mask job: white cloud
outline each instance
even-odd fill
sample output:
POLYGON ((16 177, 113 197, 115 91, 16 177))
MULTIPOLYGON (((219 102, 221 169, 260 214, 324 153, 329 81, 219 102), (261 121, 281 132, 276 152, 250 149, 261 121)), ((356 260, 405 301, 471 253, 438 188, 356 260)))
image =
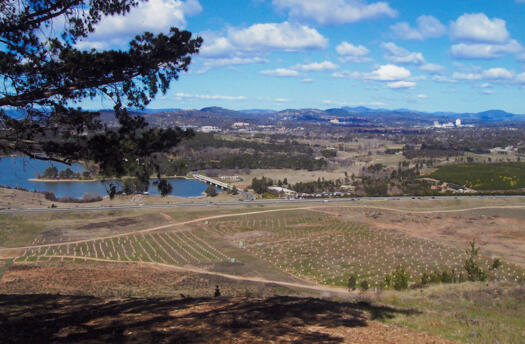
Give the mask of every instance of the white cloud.
POLYGON ((297 77, 301 75, 295 70, 288 69, 284 68, 277 68, 279 69, 261 71, 260 74, 269 76, 284 77, 297 77))
POLYGON ((490 19, 483 13, 478 13, 474 14, 464 14, 455 21, 451 23, 450 30, 450 36, 453 41, 459 42, 451 47, 451 55, 456 58, 463 59, 495 59, 503 57, 508 54, 517 54, 524 53, 525 50, 519 42, 511 38, 506 26, 506 22, 502 19, 496 18, 490 19))
POLYGON ((234 96, 212 95, 199 95, 182 93, 178 93, 174 96, 179 99, 192 99, 213 100, 222 100, 235 101, 246 100, 247 98, 243 96, 234 96))
POLYGON ((284 103, 289 102, 289 99, 285 98, 276 98, 275 97, 274 102, 280 103, 284 103))
POLYGON ((472 14, 465 14, 459 17, 456 21, 451 23, 450 30, 450 35, 452 40, 463 42, 501 44, 507 42, 510 37, 506 27, 506 23, 504 20, 497 18, 490 19, 483 13, 476 13, 472 14))
POLYGON ((309 78, 305 78, 301 79, 301 82, 306 83, 312 83, 313 81, 313 79, 309 78))
POLYGON ((386 43, 382 43, 381 46, 387 53, 385 57, 392 63, 400 64, 404 64, 415 65, 420 70, 426 72, 430 74, 439 74, 444 71, 444 67, 436 64, 427 63, 422 53, 418 52, 411 52, 399 46, 392 42, 388 42, 386 43))
POLYGON ((513 78, 514 74, 506 69, 504 68, 493 68, 484 71, 483 74, 484 79, 489 80, 508 80, 513 78))
POLYGON ((268 61, 267 59, 258 57, 231 57, 226 58, 208 59, 203 59, 203 68, 196 73, 198 74, 202 74, 213 68, 229 66, 236 66, 250 64, 256 64, 267 63, 268 61))
POLYGON ((435 64, 427 63, 417 67, 421 70, 427 72, 431 74, 439 74, 443 72, 445 68, 443 66, 435 64))
POLYGON ((297 65, 292 68, 298 70, 305 72, 316 71, 314 72, 331 71, 338 69, 340 67, 339 66, 329 61, 324 61, 322 62, 318 62, 309 64, 297 65))
POLYGON ((508 54, 513 54, 522 52, 523 48, 521 44, 515 40, 511 40, 504 44, 470 44, 462 43, 451 46, 451 53, 453 57, 463 59, 494 59, 503 57, 508 54))
POLYGON ((524 84, 525 86, 525 73, 523 73, 519 74, 516 78, 516 81, 521 84, 524 84))
POLYGON ((368 74, 364 74, 364 79, 374 80, 381 81, 398 81, 406 79, 412 75, 408 69, 394 65, 389 64, 387 65, 383 65, 378 68, 374 71, 368 74))
POLYGON ((382 43, 381 46, 387 53, 386 57, 390 62, 402 64, 406 64, 421 65, 425 63, 425 60, 422 53, 416 52, 411 52, 403 48, 398 46, 395 43, 389 42, 385 43, 382 43))
POLYGON ((482 75, 477 73, 466 73, 454 72, 453 75, 453 79, 458 80, 464 80, 469 81, 480 80, 482 79, 482 75))
POLYGON ((508 81, 514 79, 514 73, 504 68, 490 68, 492 69, 485 70, 478 73, 474 72, 469 73, 465 73, 455 72, 453 75, 453 79, 457 80, 470 81, 486 80, 495 81, 508 81))
POLYGON ((394 81, 396 82, 391 82, 387 83, 387 87, 393 89, 400 89, 411 88, 417 85, 415 84, 417 83, 410 81, 394 81))
POLYGON ((168 32, 171 27, 175 27, 184 28, 187 23, 187 17, 197 15, 203 10, 198 0, 151 0, 147 2, 139 2, 138 6, 131 9, 129 13, 124 16, 104 16, 96 27, 95 32, 89 36, 89 38, 79 43, 78 47, 82 49, 94 48, 97 49, 105 49, 113 45, 122 45, 126 43, 136 35, 147 31, 155 33, 168 32))
POLYGON ((390 64, 377 67, 374 71, 368 73, 364 73, 344 71, 333 73, 332 77, 336 78, 355 79, 369 80, 376 81, 385 82, 387 87, 393 89, 397 89, 410 88, 416 86, 415 78, 411 78, 411 72, 406 68, 390 64))
POLYGON ((351 79, 358 78, 362 75, 361 74, 357 72, 342 71, 340 72, 336 72, 332 74, 332 77, 337 78, 342 78, 351 79))
POLYGON ((220 37, 203 46, 200 51, 200 55, 204 57, 224 57, 236 53, 248 53, 257 54, 266 53, 272 51, 302 51, 314 49, 325 49, 328 45, 328 40, 316 30, 307 26, 294 24, 287 22, 281 23, 272 23, 256 24, 244 29, 237 29, 233 28, 228 31, 226 37, 220 37))
POLYGON ((437 75, 432 78, 433 81, 441 83, 456 83, 457 81, 453 79, 443 76, 439 75, 437 75))
POLYGON ((423 94, 418 94, 417 97, 419 99, 427 99, 428 97, 427 95, 423 94))
POLYGON ((204 37, 204 43, 201 48, 199 52, 201 56, 213 58, 216 57, 222 58, 228 55, 232 52, 233 48, 232 42, 231 44, 227 37, 220 37, 213 40, 207 39, 209 38, 204 37), (210 42, 212 43, 207 43, 210 42))
POLYGON ((390 27, 393 34, 396 38, 406 40, 423 40, 427 38, 435 38, 443 36, 447 30, 445 26, 436 18, 432 16, 422 15, 417 20, 417 27, 412 27, 409 23, 405 22, 398 23, 390 27))
POLYGON ((341 56, 340 61, 344 62, 364 63, 372 60, 367 56, 370 52, 365 46, 361 45, 356 46, 348 42, 344 41, 336 47, 336 52, 341 56))
POLYGON ((298 19, 310 20, 325 25, 350 23, 368 19, 372 19, 380 17, 397 17, 397 12, 386 2, 382 2, 368 3, 363 0, 273 0, 272 3, 278 10, 288 10, 290 17, 298 19))

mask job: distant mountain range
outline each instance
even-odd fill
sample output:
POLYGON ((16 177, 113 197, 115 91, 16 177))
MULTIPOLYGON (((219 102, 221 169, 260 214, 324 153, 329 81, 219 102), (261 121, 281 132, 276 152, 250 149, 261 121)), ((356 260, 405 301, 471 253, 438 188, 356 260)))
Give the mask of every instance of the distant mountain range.
MULTIPOLYGON (((152 116, 193 115, 209 117, 218 116, 230 117, 238 120, 254 118, 261 119, 295 119, 301 121, 328 121, 335 117, 350 121, 363 120, 375 123, 397 123, 428 124, 434 121, 452 121, 459 118, 465 123, 481 124, 485 123, 493 125, 498 123, 525 122, 525 115, 515 114, 500 110, 491 110, 475 113, 433 112, 425 112, 408 109, 398 109, 392 110, 380 108, 376 109, 360 106, 358 107, 351 107, 333 108, 324 110, 318 109, 288 109, 280 111, 268 109, 233 110, 220 107, 209 107, 193 110, 184 110, 175 108, 165 109, 156 109, 134 110, 132 112, 150 117, 152 116)), ((6 110, 7 115, 15 118, 23 116, 18 110, 6 110)), ((100 110, 103 118, 112 118, 112 110, 100 110)))
MULTIPOLYGON (((334 108, 325 110, 315 109, 288 109, 279 111, 275 110, 265 109, 231 110, 219 107, 209 107, 193 111, 198 111, 216 114, 238 115, 242 114, 257 115, 268 115, 293 116, 303 115, 318 116, 322 115, 346 117, 347 116, 360 116, 367 117, 372 114, 394 117, 400 116, 405 117, 412 115, 414 119, 426 117, 426 120, 444 119, 446 118, 451 120, 458 118, 468 121, 479 121, 496 122, 501 121, 505 122, 512 121, 525 121, 525 115, 511 113, 501 110, 492 110, 476 113, 436 112, 425 112, 408 109, 397 109, 393 110, 385 109, 375 109, 361 106, 359 107, 350 107, 334 108)), ((164 112, 173 110, 157 110, 164 112)), ((184 110, 188 112, 194 110, 184 110)))

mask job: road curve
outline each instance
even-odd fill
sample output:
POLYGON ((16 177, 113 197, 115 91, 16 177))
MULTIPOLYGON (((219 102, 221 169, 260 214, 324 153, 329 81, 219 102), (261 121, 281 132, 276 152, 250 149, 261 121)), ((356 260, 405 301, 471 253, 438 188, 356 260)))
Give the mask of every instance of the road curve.
POLYGON ((65 208, 35 208, 3 209, 0 210, 0 215, 10 214, 68 212, 89 211, 124 210, 143 209, 164 209, 177 208, 200 207, 240 206, 253 205, 274 205, 297 204, 334 203, 357 203, 367 201, 385 201, 408 200, 417 200, 421 201, 428 200, 481 199, 523 199, 525 202, 525 196, 446 196, 420 197, 405 196, 401 197, 374 197, 348 198, 324 199, 306 199, 284 200, 237 201, 223 202, 182 203, 177 204, 163 203, 146 205, 136 204, 108 206, 85 206, 65 208))

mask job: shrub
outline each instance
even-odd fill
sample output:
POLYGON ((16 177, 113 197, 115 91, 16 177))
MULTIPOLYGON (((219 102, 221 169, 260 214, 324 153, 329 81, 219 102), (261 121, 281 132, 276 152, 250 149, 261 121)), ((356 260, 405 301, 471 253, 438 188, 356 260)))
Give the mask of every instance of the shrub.
POLYGON ((495 258, 492 263, 491 268, 493 270, 497 270, 500 266, 501 268, 502 263, 500 259, 499 258, 495 258))
POLYGON ((408 284, 409 280, 408 275, 406 272, 405 268, 400 266, 396 270, 392 275, 392 282, 394 289, 399 290, 403 290, 408 288, 408 284))
POLYGON ((369 289, 369 282, 366 280, 364 280, 360 282, 359 286, 361 290, 366 291, 369 289))
POLYGON ((348 280, 348 288, 352 290, 355 290, 357 285, 357 279, 355 275, 351 275, 348 280))
POLYGON ((486 273, 482 270, 478 262, 477 263, 477 259, 479 252, 479 247, 476 247, 474 240, 470 244, 470 249, 466 250, 467 255, 467 259, 465 260, 464 267, 466 271, 467 275, 467 279, 470 281, 486 281, 487 277, 486 273))
POLYGON ((211 184, 210 184, 205 191, 205 192, 209 197, 213 197, 217 196, 217 193, 215 187, 211 184))
POLYGON ((441 282, 444 283, 452 283, 453 279, 453 274, 445 270, 441 272, 441 282))
POLYGON ((387 274, 384 279, 385 287, 388 288, 392 285, 392 275, 388 274, 387 274))
POLYGON ((421 285, 426 285, 430 283, 431 283, 432 279, 431 275, 426 273, 427 272, 424 272, 421 278, 421 285))

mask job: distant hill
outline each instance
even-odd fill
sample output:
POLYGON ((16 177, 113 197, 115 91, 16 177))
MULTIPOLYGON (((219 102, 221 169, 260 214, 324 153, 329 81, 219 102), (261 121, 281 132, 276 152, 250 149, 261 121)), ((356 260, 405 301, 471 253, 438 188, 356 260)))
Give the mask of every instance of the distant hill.
MULTIPOLYGON (((133 111, 133 113, 145 116, 151 124, 156 125, 172 123, 177 119, 187 119, 196 118, 207 119, 212 125, 214 120, 218 123, 226 124, 244 120, 263 121, 267 123, 272 123, 283 119, 301 122, 327 122, 336 119, 344 123, 378 126, 427 126, 432 125, 434 121, 445 122, 461 119, 464 124, 487 125, 493 125, 513 123, 525 123, 525 115, 514 114, 501 110, 491 110, 475 113, 434 112, 430 113, 407 109, 397 109, 393 110, 383 109, 374 109, 366 107, 351 107, 331 108, 324 110, 312 108, 308 109, 287 109, 280 111, 265 109, 233 110, 217 106, 191 110, 171 109, 149 109, 142 111, 133 111)), ((114 121, 112 110, 101 110, 101 118, 106 123, 114 121)), ((193 125, 199 124, 189 121, 193 125)))
POLYGON ((247 114, 272 114, 277 112, 279 112, 275 110, 263 109, 249 109, 247 110, 239 110, 239 112, 247 114))

